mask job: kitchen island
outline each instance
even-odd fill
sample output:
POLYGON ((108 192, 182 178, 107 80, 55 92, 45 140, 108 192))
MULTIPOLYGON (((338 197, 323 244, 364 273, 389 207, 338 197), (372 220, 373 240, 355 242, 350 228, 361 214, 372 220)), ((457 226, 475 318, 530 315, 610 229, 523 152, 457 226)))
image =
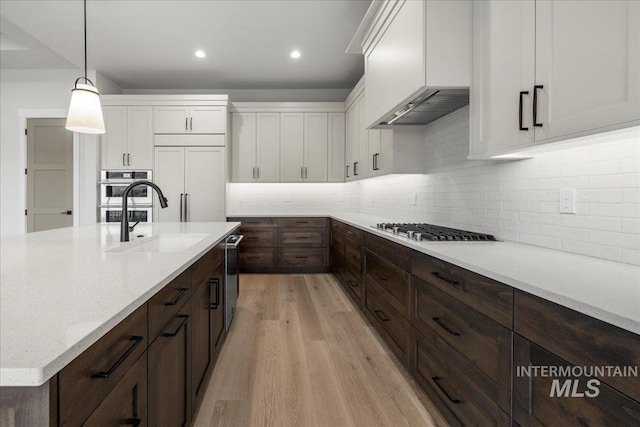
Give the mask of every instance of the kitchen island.
MULTIPOLYGON (((146 303, 174 282, 189 282, 177 289, 183 292, 163 305, 179 308, 200 285, 210 286, 209 270, 201 274, 201 260, 221 263, 219 257, 224 257, 224 249, 220 253, 219 244, 238 227, 240 223, 153 223, 138 225, 131 234, 131 242, 119 242, 119 225, 93 225, 60 229, 3 238, 0 247, 1 270, 0 317, 0 386, 3 393, 3 411, 7 411, 8 391, 42 390, 54 395, 58 390, 50 385, 60 371, 126 319, 144 310, 143 336, 149 342, 153 341, 147 334, 146 303)), ((215 288, 218 297, 223 278, 219 278, 215 288)), ((154 319, 149 316, 149 334, 154 319)))

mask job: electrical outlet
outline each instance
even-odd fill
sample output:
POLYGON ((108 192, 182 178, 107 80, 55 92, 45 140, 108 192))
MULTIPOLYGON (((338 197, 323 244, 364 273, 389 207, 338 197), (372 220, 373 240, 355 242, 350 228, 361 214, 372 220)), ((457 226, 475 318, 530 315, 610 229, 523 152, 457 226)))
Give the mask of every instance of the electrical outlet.
POLYGON ((559 193, 559 212, 567 214, 576 214, 575 199, 575 189, 561 189, 559 193))

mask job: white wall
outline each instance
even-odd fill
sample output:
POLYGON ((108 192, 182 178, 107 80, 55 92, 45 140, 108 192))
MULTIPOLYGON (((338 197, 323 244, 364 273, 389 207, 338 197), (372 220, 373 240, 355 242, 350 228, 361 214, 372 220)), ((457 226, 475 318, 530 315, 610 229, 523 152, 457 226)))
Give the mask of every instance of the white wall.
POLYGON ((168 90, 158 89, 154 90, 128 89, 123 90, 123 94, 228 94, 231 102, 340 102, 344 101, 351 91, 351 89, 339 89, 215 89, 193 90, 168 90))
MULTIPOLYGON (((24 198, 18 184, 24 176, 25 158, 21 144, 21 134, 25 131, 20 126, 19 110, 43 110, 60 109, 67 110, 73 83, 80 74, 80 70, 2 70, 0 77, 0 119, 1 123, 0 140, 0 235, 5 236, 19 233, 24 223, 24 211, 20 211, 20 200, 24 198)), ((98 147, 96 136, 81 136, 80 141, 80 194, 81 206, 80 219, 81 223, 95 222, 96 216, 96 179, 98 147)), ((95 78, 94 72, 88 78, 95 78)))

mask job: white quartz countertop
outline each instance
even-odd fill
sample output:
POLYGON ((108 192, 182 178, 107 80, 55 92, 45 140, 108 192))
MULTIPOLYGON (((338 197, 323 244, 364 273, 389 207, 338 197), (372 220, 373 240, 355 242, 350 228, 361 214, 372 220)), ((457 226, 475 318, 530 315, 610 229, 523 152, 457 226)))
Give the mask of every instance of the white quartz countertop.
POLYGON ((138 225, 131 234, 131 242, 119 243, 119 224, 73 227, 2 238, 0 244, 0 386, 37 386, 43 384, 70 362, 151 297, 239 226, 238 222, 220 223, 155 223, 138 225))

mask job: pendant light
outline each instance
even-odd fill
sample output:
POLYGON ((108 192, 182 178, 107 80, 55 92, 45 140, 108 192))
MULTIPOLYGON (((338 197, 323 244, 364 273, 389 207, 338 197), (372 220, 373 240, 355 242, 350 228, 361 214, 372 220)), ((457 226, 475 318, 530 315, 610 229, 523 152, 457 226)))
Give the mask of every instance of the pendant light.
POLYGON ((65 128, 74 132, 92 134, 101 134, 105 133, 105 128, 98 90, 93 82, 87 78, 87 49, 86 0, 84 0, 84 77, 79 77, 75 82, 69 107, 65 128), (83 84, 78 82, 84 80, 83 84))

